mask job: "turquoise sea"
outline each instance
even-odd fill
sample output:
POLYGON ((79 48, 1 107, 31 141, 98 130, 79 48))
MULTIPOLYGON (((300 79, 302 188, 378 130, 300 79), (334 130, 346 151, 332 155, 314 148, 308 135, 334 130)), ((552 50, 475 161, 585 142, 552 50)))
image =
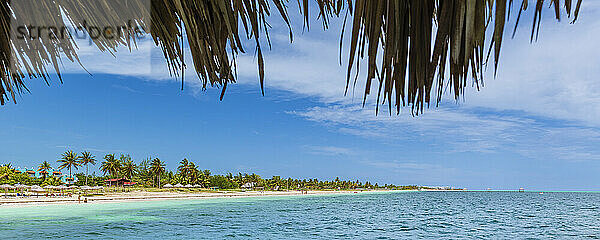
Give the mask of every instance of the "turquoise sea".
POLYGON ((0 239, 211 239, 419 239, 458 239, 471 238, 494 239, 600 239, 600 193, 566 192, 549 192, 542 195, 535 192, 387 192, 312 196, 299 196, 156 201, 120 203, 39 206, 11 208, 0 208, 0 239))

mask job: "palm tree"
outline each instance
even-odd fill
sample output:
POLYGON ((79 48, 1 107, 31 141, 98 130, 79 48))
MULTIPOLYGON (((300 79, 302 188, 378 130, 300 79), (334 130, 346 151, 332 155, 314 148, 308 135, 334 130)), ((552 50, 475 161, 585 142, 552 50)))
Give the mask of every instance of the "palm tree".
MULTIPOLYGON (((331 17, 351 16, 350 40, 346 79, 346 89, 350 82, 351 73, 360 69, 358 62, 366 55, 367 59, 365 97, 370 93, 372 79, 379 78, 378 102, 387 102, 391 111, 392 104, 399 110, 406 102, 418 111, 422 111, 423 105, 431 101, 431 95, 440 92, 450 85, 456 99, 464 90, 469 72, 477 83, 481 79, 486 55, 484 48, 493 46, 495 69, 497 65, 507 17, 513 0, 464 1, 421 0, 417 1, 396 1, 320 0, 315 4, 324 29, 328 28, 331 17), (445 83, 445 70, 449 70, 450 79, 445 83), (493 36, 485 37, 488 32, 493 36)), ((187 38, 196 72, 204 86, 222 86, 221 99, 228 84, 236 81, 234 60, 240 52, 244 53, 243 36, 255 41, 260 84, 262 89, 264 77, 264 63, 260 39, 269 39, 267 17, 272 12, 277 12, 288 26, 291 39, 292 31, 287 9, 289 2, 297 2, 305 25, 309 29, 310 16, 309 1, 283 1, 279 0, 251 1, 234 1, 210 0, 189 2, 173 0, 152 1, 152 9, 143 8, 145 0, 115 1, 105 1, 101 4, 95 4, 93 0, 80 0, 82 4, 65 4, 60 0, 41 9, 21 7, 2 12, 0 22, 9 23, 14 18, 31 18, 31 12, 49 22, 82 25, 83 20, 100 24, 126 21, 132 19, 131 13, 140 14, 134 17, 143 27, 152 23, 153 27, 142 30, 150 34, 162 51, 173 74, 182 73, 185 68, 184 55, 180 42, 183 37, 187 38), (67 17, 55 12, 64 12, 67 17), (73 14, 79 17, 68 17, 73 14)), ((51 70, 39 66, 53 65, 58 74, 61 59, 53 57, 62 52, 73 61, 78 60, 76 44, 68 39, 62 42, 44 45, 35 52, 27 54, 38 58, 12 58, 0 56, 0 63, 15 66, 22 66, 19 70, 0 68, 0 104, 26 89, 23 79, 27 76, 46 77, 51 70)), ((523 0, 517 10, 511 12, 516 15, 515 28, 518 23, 522 11, 533 8, 533 28, 531 34, 532 41, 539 31, 544 0, 535 0, 531 8, 528 0, 523 0)), ((28 44, 42 44, 41 40, 9 41, 10 28, 4 28, 1 52, 8 53, 15 49, 33 49, 23 47, 28 44)), ((130 35, 125 35, 119 40, 98 38, 93 41, 101 51, 109 51, 120 44, 132 47, 137 41, 122 41, 130 35)), ((575 7, 570 0, 566 0, 563 7, 569 18, 573 15, 574 22, 577 18, 583 0, 577 0, 575 7)), ((558 0, 546 1, 554 5, 556 18, 560 19, 562 10, 558 0)), ((439 96, 433 101, 440 102, 439 96)))
POLYGON ((109 175, 113 176, 117 178, 119 177, 119 173, 121 168, 121 164, 119 160, 115 158, 115 154, 108 154, 104 156, 104 160, 101 164, 101 170, 104 174, 109 173, 109 175))
POLYGON ((129 154, 121 154, 119 158, 119 162, 122 164, 123 164, 128 161, 133 159, 131 157, 129 154))
POLYGON ((185 157, 180 163, 180 164, 177 169, 184 180, 185 183, 190 184, 196 183, 200 174, 198 170, 196 165, 191 161, 188 161, 185 157))
POLYGON ((198 184, 199 177, 201 174, 196 165, 192 162, 190 162, 188 168, 188 177, 189 179, 188 183, 198 184))
POLYGON ((154 183, 154 185, 159 187, 160 189, 160 177, 165 171, 165 164, 158 158, 156 158, 151 162, 150 167, 150 171, 153 177, 154 183))
POLYGON ((136 172, 136 166, 132 160, 131 159, 127 159, 122 165, 121 168, 121 172, 123 175, 124 176, 129 177, 129 181, 133 179, 133 176, 136 172))
POLYGON ((54 186, 61 185, 62 183, 60 179, 61 178, 59 178, 52 176, 46 179, 42 182, 42 186, 50 185, 54 186))
POLYGON ((42 175, 43 179, 45 180, 47 176, 50 169, 52 168, 50 164, 46 161, 45 161, 39 166, 38 170, 42 175))
POLYGON ((78 169, 79 166, 81 166, 77 153, 75 153, 71 150, 68 151, 62 154, 62 158, 58 160, 57 161, 62 164, 59 166, 59 170, 66 168, 69 170, 69 178, 73 179, 72 178, 72 168, 78 169))
POLYGON ((177 169, 184 180, 188 180, 187 179, 189 176, 190 171, 189 170, 189 162, 185 157, 180 163, 180 164, 177 168, 177 169))
POLYGON ((85 151, 81 153, 82 155, 80 158, 80 163, 86 167, 86 176, 85 184, 87 187, 88 183, 88 164, 90 164, 95 165, 96 163, 95 155, 94 157, 90 152, 86 151, 85 151))
POLYGON ((209 187, 210 183, 210 177, 211 173, 210 170, 205 170, 201 172, 201 176, 202 178, 201 180, 202 184, 205 188, 209 187))

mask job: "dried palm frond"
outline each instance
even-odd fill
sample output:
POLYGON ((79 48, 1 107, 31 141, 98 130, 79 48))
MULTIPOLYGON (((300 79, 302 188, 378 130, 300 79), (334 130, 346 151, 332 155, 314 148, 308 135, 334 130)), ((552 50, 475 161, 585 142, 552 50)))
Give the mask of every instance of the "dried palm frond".
MULTIPOLYGON (((83 28, 87 24, 94 24, 99 26, 128 24, 132 21, 145 32, 151 34, 155 44, 161 48, 172 75, 182 77, 186 67, 183 49, 184 37, 191 51, 193 65, 205 89, 208 85, 222 87, 221 99, 228 84, 236 82, 235 61, 238 54, 245 52, 240 35, 245 33, 245 37, 255 42, 260 85, 264 95, 264 60, 262 54, 261 40, 264 36, 270 47, 268 31, 271 25, 266 21, 274 7, 288 27, 292 41, 292 33, 288 11, 289 0, 38 0, 23 0, 17 1, 0 0, 0 103, 4 104, 6 99, 15 99, 15 94, 26 90, 24 79, 41 77, 47 80, 48 74, 47 66, 52 65, 60 78, 59 62, 62 54, 71 61, 79 62, 74 40, 42 39, 18 41, 14 40, 14 23, 25 25, 38 22, 61 26, 67 23, 83 28), (25 8, 22 1, 30 1, 33 10, 25 8)), ((413 114, 421 113, 425 105, 430 105, 432 94, 437 95, 436 104, 440 102, 444 86, 450 85, 456 99, 461 95, 470 75, 478 87, 483 75, 483 69, 493 49, 495 70, 497 68, 506 20, 513 5, 513 0, 315 0, 314 7, 318 8, 318 16, 327 30, 331 17, 352 16, 347 74, 347 90, 353 73, 355 82, 361 60, 366 58, 367 69, 364 99, 370 94, 372 81, 377 78, 379 82, 377 104, 387 102, 390 112, 393 104, 398 114, 402 106, 411 105, 413 114), (493 27, 491 39, 486 43, 486 31, 489 25, 493 27), (449 79, 446 83, 446 69, 449 65, 449 79), (484 51, 488 43, 487 55, 484 51)), ((123 35, 115 39, 94 39, 94 44, 102 51, 113 52, 120 44, 131 48, 135 46, 135 31, 128 29, 123 35)), ((538 36, 544 0, 536 0, 531 41, 538 36)), ((305 29, 309 29, 310 12, 309 0, 297 0, 298 8, 304 20, 305 29)), ((582 0, 578 0, 572 12, 572 0, 564 0, 564 8, 569 18, 573 11, 573 22, 577 19, 582 0)), ((561 0, 549 0, 557 19, 561 19, 561 0)), ((515 30, 522 12, 528 8, 529 0, 523 0, 518 9, 515 30)))
MULTIPOLYGON (((399 114, 402 106, 411 105, 413 114, 418 114, 423 111, 424 105, 429 105, 432 93, 437 93, 436 105, 440 102, 444 86, 450 84, 456 100, 463 93, 469 74, 478 88, 483 77, 483 70, 493 47, 495 72, 497 70, 506 19, 510 16, 510 10, 513 0, 390 0, 382 1, 356 0, 354 4, 353 19, 347 75, 347 88, 350 84, 351 72, 359 70, 359 63, 365 54, 368 63, 364 99, 370 92, 372 80, 376 77, 379 81, 377 104, 387 102, 390 112, 393 104, 399 114), (487 55, 484 54, 486 31, 489 25, 494 28, 487 55), (446 83, 446 66, 449 66, 449 81, 446 83), (378 53, 380 45, 383 53, 378 53), (435 78, 437 86, 433 88, 435 78), (433 28, 433 22, 438 26, 433 28)), ((543 0, 537 0, 531 38, 532 42, 539 29, 543 0)), ((555 10, 556 18, 560 20, 560 0, 552 0, 555 10)), ((522 11, 527 10, 528 0, 523 0, 518 13, 515 30, 522 11)), ((565 0, 565 8, 569 18, 571 13, 571 0, 565 0)), ((576 7, 573 22, 577 17, 580 7, 576 7)), ((577 0, 577 6, 581 5, 582 0, 577 0)))

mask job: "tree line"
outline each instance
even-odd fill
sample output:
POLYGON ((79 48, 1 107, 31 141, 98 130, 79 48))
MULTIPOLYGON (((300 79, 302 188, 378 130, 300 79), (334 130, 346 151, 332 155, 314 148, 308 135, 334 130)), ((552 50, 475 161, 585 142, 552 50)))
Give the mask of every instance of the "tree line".
MULTIPOLYGON (((176 184, 201 186, 203 188, 238 189, 244 186, 255 189, 274 190, 287 190, 362 189, 378 189, 382 188, 393 189, 418 189, 418 186, 398 186, 390 184, 380 185, 376 183, 345 180, 341 180, 337 177, 333 180, 303 179, 285 178, 274 176, 270 178, 264 178, 254 173, 239 173, 235 174, 229 173, 222 175, 213 175, 210 170, 202 170, 193 162, 184 157, 175 170, 168 170, 164 161, 157 157, 145 159, 136 164, 128 153, 118 155, 111 153, 104 155, 100 164, 102 175, 98 176, 94 173, 90 175, 88 171, 89 165, 96 165, 97 161, 96 157, 89 152, 85 151, 79 154, 69 150, 63 153, 57 161, 59 170, 67 169, 69 173, 68 179, 74 181, 74 185, 83 186, 92 186, 103 185, 107 179, 123 178, 136 183, 136 187, 147 187, 160 188, 166 184, 176 185, 176 184), (73 174, 73 170, 77 170, 84 166, 86 171, 73 174)), ((0 166, 0 184, 14 184, 18 183, 32 185, 59 185, 64 183, 49 172, 53 169, 49 162, 45 161, 39 165, 38 170, 40 177, 31 177, 25 173, 20 173, 9 164, 0 166)))

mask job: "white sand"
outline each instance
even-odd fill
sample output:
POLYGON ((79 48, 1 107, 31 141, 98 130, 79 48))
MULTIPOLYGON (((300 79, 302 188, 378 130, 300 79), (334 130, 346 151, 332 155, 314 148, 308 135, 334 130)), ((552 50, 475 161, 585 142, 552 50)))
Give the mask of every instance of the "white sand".
MULTIPOLYGON (((252 197, 279 196, 306 195, 337 194, 358 194, 363 193, 386 192, 386 190, 377 190, 363 191, 357 190, 355 191, 349 190, 347 191, 310 191, 302 193, 301 191, 248 191, 244 192, 234 191, 206 192, 190 192, 186 193, 176 192, 157 192, 135 191, 128 192, 110 193, 100 196, 87 197, 89 203, 131 202, 140 201, 166 200, 173 199, 191 199, 214 198, 229 198, 252 197)), ((0 207, 38 206, 52 204, 84 204, 84 196, 81 197, 81 203, 78 199, 78 194, 71 197, 13 197, 5 198, 0 195, 0 207)))

